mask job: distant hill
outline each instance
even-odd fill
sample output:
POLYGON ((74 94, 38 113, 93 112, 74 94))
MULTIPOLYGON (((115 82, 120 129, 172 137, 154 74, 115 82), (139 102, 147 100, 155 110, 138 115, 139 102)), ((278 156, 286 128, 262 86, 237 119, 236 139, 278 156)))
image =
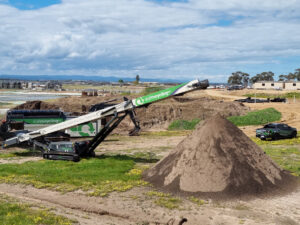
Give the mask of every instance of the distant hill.
MULTIPOLYGON (((11 79, 28 80, 37 81, 54 80, 58 80, 62 81, 64 80, 83 81, 89 81, 108 82, 117 82, 121 79, 125 81, 126 82, 130 82, 135 81, 135 78, 124 77, 102 76, 94 76, 74 75, 0 75, 0 79, 11 79)), ((140 81, 143 82, 149 82, 170 83, 183 83, 194 79, 194 77, 190 79, 159 79, 145 78, 141 77, 140 81)), ((227 83, 210 83, 210 85, 221 85, 221 84, 225 85, 227 83)))
MULTIPOLYGON (((59 80, 88 81, 117 82, 121 79, 125 81, 135 81, 135 78, 122 77, 118 77, 108 76, 110 77, 104 76, 94 76, 74 75, 0 75, 0 79, 10 79, 31 80, 38 80, 42 81, 43 80, 59 80)), ((140 81, 143 82, 168 82, 172 83, 181 82, 185 82, 189 80, 184 79, 162 79, 142 78, 141 76, 140 81)))

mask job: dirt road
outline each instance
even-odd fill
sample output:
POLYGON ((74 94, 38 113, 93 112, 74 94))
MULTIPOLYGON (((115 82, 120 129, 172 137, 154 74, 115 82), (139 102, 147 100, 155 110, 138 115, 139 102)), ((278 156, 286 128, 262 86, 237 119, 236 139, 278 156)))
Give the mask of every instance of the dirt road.
POLYGON ((151 189, 146 187, 142 188, 137 188, 124 193, 114 193, 105 198, 95 197, 88 197, 79 191, 70 193, 62 194, 58 192, 42 189, 37 189, 30 186, 0 184, 0 192, 25 202, 42 205, 53 209, 55 213, 63 215, 71 219, 75 219, 81 224, 120 224, 124 225, 131 224, 170 224, 177 225, 181 218, 187 218, 186 225, 213 225, 222 224, 226 225, 237 224, 244 224, 248 225, 253 224, 260 225, 270 224, 281 225, 288 224, 295 225, 300 224, 300 188, 295 192, 288 195, 269 198, 258 198, 254 200, 241 200, 222 202, 211 201, 201 206, 199 206, 185 199, 183 199, 180 209, 169 210, 158 206, 154 204, 153 200, 144 194, 151 189), (170 221, 177 221, 174 223, 167 223, 170 221))

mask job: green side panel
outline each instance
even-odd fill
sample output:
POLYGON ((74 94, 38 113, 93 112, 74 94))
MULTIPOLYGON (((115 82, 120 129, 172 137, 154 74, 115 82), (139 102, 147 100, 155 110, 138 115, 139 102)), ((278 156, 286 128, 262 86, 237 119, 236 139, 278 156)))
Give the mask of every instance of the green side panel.
POLYGON ((84 137, 88 137, 92 135, 91 134, 95 131, 95 129, 92 122, 91 122, 87 124, 83 124, 70 128, 70 131, 74 132, 78 132, 80 136, 84 137), (83 132, 83 126, 85 126, 88 125, 89 129, 89 131, 90 133, 83 132))
POLYGON ((172 95, 178 88, 182 87, 188 83, 183 83, 183 84, 159 91, 145 96, 140 97, 136 99, 135 100, 134 104, 137 106, 143 105, 146 104, 160 100, 168 97, 172 95))
POLYGON ((27 124, 55 124, 63 122, 65 120, 62 118, 27 118, 23 119, 19 118, 21 119, 13 119, 13 121, 22 122, 26 123, 27 124))

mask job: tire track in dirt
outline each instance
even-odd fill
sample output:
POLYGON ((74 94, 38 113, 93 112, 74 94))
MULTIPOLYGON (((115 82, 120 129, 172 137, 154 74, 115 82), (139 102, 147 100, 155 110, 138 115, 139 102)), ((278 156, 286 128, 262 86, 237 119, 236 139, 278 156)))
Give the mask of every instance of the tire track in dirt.
POLYGON ((80 224, 120 224, 124 225, 131 224, 138 224, 146 221, 150 225, 154 224, 157 225, 167 224, 166 222, 156 221, 152 221, 151 219, 143 217, 138 218, 137 219, 138 215, 135 216, 126 214, 126 209, 123 213, 118 212, 119 208, 115 207, 114 208, 105 206, 100 203, 100 199, 96 197, 90 197, 79 193, 73 192, 64 194, 57 192, 45 189, 37 189, 30 186, 20 185, 4 184, 0 184, 0 193, 22 200, 27 202, 36 203, 47 206, 54 207, 58 213, 64 216, 70 217, 74 220, 74 216, 70 216, 70 214, 76 215, 75 219, 79 221, 80 224), (102 207, 108 208, 108 210, 104 210, 102 207), (91 219, 86 219, 89 217, 91 219))
MULTIPOLYGON (((91 219, 87 220, 82 224, 106 224, 105 220, 110 223, 113 221, 118 222, 118 224, 130 224, 135 223, 135 220, 131 219, 128 215, 124 215, 113 212, 110 212, 101 208, 95 199, 86 196, 82 196, 78 194, 73 193, 69 193, 63 194, 56 192, 44 189, 38 189, 28 186, 16 185, 4 184, 0 184, 0 193, 5 194, 18 199, 41 204, 61 209, 57 211, 61 211, 63 209, 68 211, 76 215, 85 214, 87 213, 91 219), (99 223, 98 219, 99 219, 103 222, 99 223)), ((78 220, 82 220, 82 217, 77 216, 76 219, 78 220)), ((66 216, 66 214, 63 215, 66 216)))

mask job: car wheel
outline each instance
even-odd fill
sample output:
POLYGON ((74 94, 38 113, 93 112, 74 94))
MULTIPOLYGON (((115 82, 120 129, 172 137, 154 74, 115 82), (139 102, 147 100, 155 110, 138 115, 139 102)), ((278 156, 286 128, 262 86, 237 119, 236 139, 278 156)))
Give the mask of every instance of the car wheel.
POLYGON ((275 140, 279 140, 280 139, 280 135, 277 133, 274 134, 272 139, 275 140))
POLYGON ((297 136, 297 132, 294 131, 291 136, 292 138, 296 138, 297 136))

